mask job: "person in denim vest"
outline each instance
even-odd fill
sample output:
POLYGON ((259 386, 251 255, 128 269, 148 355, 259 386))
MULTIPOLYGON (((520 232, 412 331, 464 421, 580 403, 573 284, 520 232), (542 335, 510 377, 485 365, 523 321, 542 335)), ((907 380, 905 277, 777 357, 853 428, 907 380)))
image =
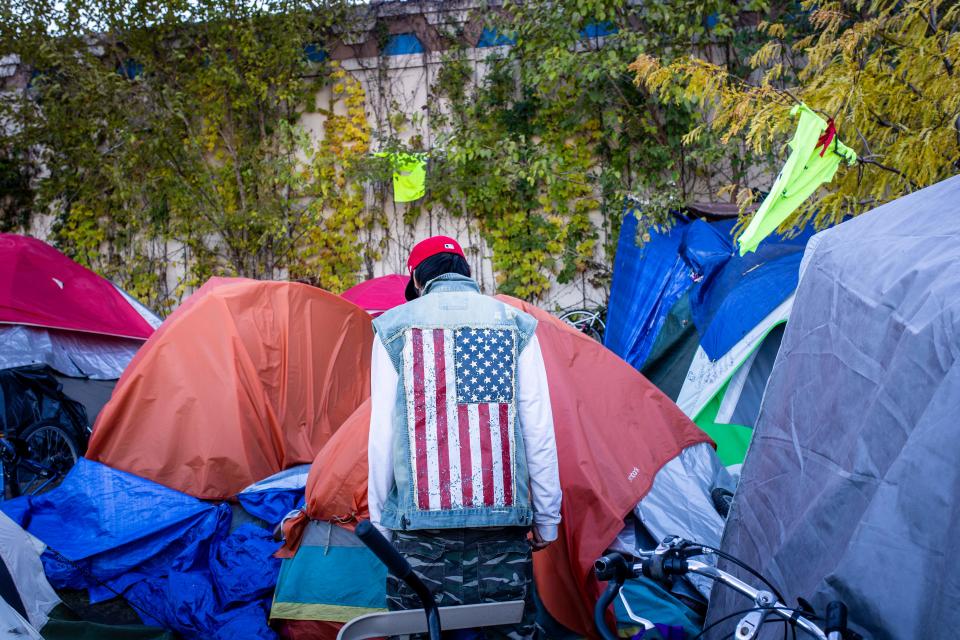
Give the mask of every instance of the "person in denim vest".
MULTIPOLYGON (((375 334, 371 372, 372 409, 368 453, 369 464, 368 499, 371 520, 413 565, 442 606, 523 599, 528 603, 521 624, 486 631, 486 637, 522 639, 535 636, 535 611, 532 595, 532 551, 544 548, 557 538, 561 497, 553 421, 547 379, 533 317, 480 292, 458 243, 450 237, 436 236, 416 244, 407 263, 411 278, 405 294, 409 302, 385 313, 374 321, 375 334)), ((419 608, 419 600, 402 582, 387 577, 388 606, 392 609, 419 608)))

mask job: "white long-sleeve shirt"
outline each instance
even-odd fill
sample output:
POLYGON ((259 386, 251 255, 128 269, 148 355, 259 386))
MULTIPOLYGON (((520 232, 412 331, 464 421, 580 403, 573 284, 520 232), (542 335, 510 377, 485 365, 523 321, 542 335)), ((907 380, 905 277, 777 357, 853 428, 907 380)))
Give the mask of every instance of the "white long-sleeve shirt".
MULTIPOLYGON (((555 541, 560 520, 561 492, 552 412, 545 368, 538 338, 534 335, 517 359, 517 412, 526 455, 534 514, 534 524, 540 537, 546 541, 555 541)), ((368 502, 371 522, 386 535, 386 530, 379 524, 383 506, 394 484, 393 449, 393 416, 398 386, 398 374, 378 335, 374 337, 371 366, 371 420, 368 447, 368 502)))

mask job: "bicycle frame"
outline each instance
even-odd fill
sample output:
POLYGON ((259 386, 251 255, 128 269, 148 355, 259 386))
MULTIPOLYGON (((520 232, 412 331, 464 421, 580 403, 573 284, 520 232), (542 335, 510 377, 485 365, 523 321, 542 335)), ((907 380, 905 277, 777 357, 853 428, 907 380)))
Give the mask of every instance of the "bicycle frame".
POLYGON ((57 479, 50 466, 44 465, 21 455, 15 444, 5 437, 0 437, 0 459, 3 463, 3 473, 4 485, 9 487, 10 497, 20 497, 20 490, 16 478, 16 468, 21 467, 46 479, 43 483, 34 489, 31 494, 41 493, 48 485, 57 479))
MULTIPOLYGON (((788 621, 793 621, 799 627, 819 640, 827 640, 826 634, 811 621, 801 616, 795 616, 795 610, 776 600, 773 594, 767 591, 758 590, 728 573, 700 561, 687 560, 687 570, 721 583, 748 597, 762 610, 750 612, 739 621, 734 634, 736 639, 751 640, 759 633, 760 626, 770 614, 775 614, 788 621)), ((642 570, 641 564, 635 565, 636 569, 642 570)))

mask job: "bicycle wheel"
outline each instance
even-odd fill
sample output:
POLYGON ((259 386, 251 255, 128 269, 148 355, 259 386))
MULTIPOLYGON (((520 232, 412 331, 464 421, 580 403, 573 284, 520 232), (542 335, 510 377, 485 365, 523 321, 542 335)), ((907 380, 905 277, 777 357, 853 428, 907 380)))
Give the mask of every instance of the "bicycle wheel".
POLYGON ((37 423, 27 428, 20 437, 26 446, 26 460, 19 460, 15 472, 17 485, 21 495, 35 495, 50 490, 58 485, 77 461, 79 457, 77 445, 73 436, 57 424, 37 423))
POLYGON ((599 313, 583 309, 577 309, 563 313, 559 319, 565 322, 598 342, 603 342, 603 335, 605 327, 599 313))

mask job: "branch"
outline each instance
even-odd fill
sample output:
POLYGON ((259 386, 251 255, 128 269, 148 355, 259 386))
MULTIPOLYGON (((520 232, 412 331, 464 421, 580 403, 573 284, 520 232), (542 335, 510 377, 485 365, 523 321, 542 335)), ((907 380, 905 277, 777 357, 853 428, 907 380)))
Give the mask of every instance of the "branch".
POLYGON ((959 148, 960 146, 960 116, 958 116, 954 123, 954 126, 957 131, 957 142, 959 148))
POLYGON ((853 125, 855 130, 863 145, 863 146, 866 151, 866 155, 873 156, 872 150, 871 150, 868 142, 865 137, 857 126, 853 125))
POLYGON ((879 168, 893 173, 899 176, 911 186, 913 190, 917 190, 920 188, 916 184, 900 171, 894 168, 882 164, 874 160, 867 160, 862 158, 858 158, 858 162, 875 166, 879 168))
POLYGON ((898 132, 904 132, 908 131, 907 127, 901 124, 888 121, 883 118, 867 106, 868 113, 869 112, 877 122, 883 126, 896 130, 898 132))

